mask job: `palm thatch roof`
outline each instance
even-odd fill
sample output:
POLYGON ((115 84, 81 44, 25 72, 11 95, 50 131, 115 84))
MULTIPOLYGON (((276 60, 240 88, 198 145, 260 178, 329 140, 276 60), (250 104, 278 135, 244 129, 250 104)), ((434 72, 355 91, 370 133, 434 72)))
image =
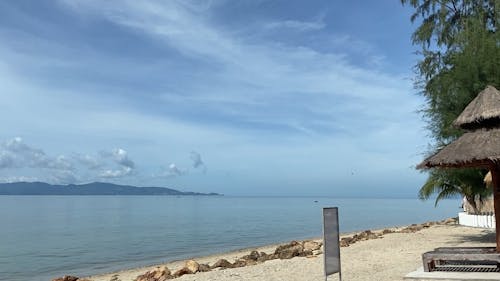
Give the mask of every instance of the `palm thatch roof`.
POLYGON ((489 127, 493 124, 499 124, 500 118, 500 91, 492 86, 488 86, 483 90, 478 95, 464 110, 453 123, 456 126, 466 129, 472 129, 482 127, 489 127))
POLYGON ((491 163, 500 163, 500 128, 494 128, 490 129, 479 129, 472 132, 467 132, 459 138, 448 145, 435 154, 429 157, 417 166, 418 169, 430 168, 439 166, 442 167, 481 167, 488 168, 491 163))

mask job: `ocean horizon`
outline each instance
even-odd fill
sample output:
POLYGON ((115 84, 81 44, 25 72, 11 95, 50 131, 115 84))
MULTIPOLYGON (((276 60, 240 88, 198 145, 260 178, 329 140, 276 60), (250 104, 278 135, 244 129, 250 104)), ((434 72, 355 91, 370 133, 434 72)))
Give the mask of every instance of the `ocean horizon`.
POLYGON ((66 274, 84 276, 155 264, 230 251, 245 248, 316 237, 320 237, 322 232, 322 207, 339 207, 340 229, 342 233, 434 221, 457 216, 461 200, 442 200, 436 209, 433 200, 421 201, 417 199, 339 198, 314 196, 298 197, 254 196, 250 197, 222 196, 209 197, 197 196, 0 196, 0 242, 0 280, 46 280, 66 274))

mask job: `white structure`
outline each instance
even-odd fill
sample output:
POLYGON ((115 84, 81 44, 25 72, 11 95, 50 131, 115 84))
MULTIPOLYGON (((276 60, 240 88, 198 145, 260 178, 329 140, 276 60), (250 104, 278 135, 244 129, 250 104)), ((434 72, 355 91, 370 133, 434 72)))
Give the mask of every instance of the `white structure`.
POLYGON ((459 212, 459 224, 461 225, 475 227, 485 228, 489 228, 494 229, 495 227, 495 218, 494 214, 482 215, 467 214, 466 212, 459 212))

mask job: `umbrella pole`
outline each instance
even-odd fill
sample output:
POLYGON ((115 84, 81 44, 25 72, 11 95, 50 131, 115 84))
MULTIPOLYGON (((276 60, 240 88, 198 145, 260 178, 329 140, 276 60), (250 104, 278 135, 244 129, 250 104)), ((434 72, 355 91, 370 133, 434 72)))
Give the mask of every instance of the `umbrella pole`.
POLYGON ((493 188, 494 202, 495 219, 496 223, 496 250, 499 254, 500 252, 500 183, 499 179, 500 173, 499 165, 495 164, 491 166, 490 171, 491 171, 493 188))

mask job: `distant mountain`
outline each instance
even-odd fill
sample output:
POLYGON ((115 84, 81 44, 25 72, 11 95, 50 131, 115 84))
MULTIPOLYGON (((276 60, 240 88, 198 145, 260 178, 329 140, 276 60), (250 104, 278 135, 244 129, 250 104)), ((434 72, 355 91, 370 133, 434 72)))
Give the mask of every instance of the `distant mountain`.
POLYGON ((140 187, 124 185, 118 185, 110 183, 95 182, 86 184, 76 185, 72 184, 68 185, 53 185, 41 182, 16 182, 14 183, 6 183, 0 184, 0 195, 221 195, 216 193, 209 193, 183 192, 173 189, 161 187, 140 187))

